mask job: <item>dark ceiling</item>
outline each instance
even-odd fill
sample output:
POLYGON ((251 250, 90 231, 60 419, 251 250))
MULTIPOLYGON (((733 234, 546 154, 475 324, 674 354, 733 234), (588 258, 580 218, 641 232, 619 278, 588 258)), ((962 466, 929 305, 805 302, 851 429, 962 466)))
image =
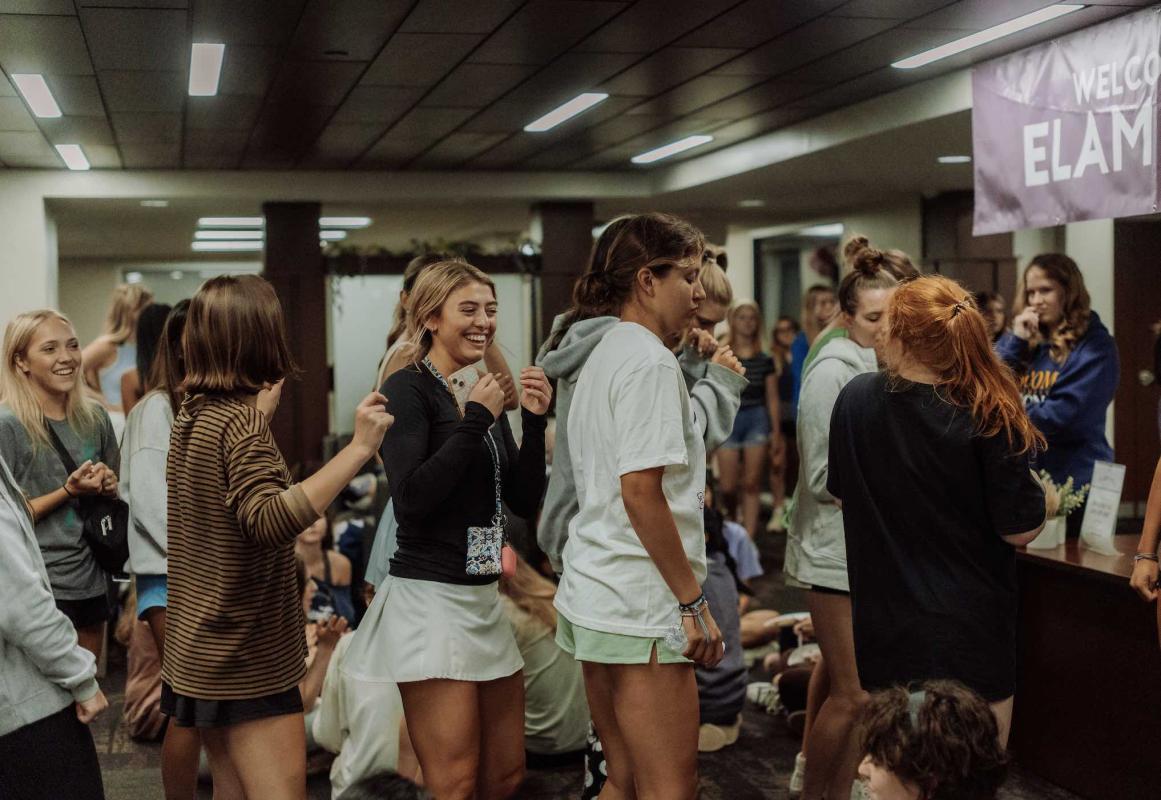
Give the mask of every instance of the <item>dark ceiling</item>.
POLYGON ((63 167, 51 144, 80 143, 96 168, 628 170, 630 156, 690 134, 709 133, 716 139, 688 155, 700 154, 1144 6, 1149 2, 1103 2, 1015 36, 919 70, 893 70, 891 62, 1050 4, 1033 0, 418 0, 0 0, 0 162, 9 167, 63 167), (186 93, 191 41, 226 43, 219 95, 191 98, 186 93), (65 116, 58 119, 34 119, 5 76, 24 72, 43 73, 65 116), (546 134, 525 133, 522 126, 583 91, 607 91, 609 100, 546 134))

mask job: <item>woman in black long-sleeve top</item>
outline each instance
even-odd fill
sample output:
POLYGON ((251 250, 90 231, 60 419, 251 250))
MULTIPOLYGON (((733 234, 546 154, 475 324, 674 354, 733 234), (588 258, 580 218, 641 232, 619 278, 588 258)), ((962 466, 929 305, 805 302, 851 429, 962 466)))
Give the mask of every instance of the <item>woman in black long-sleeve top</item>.
POLYGON ((542 370, 528 367, 521 372, 523 444, 518 448, 503 412, 504 392, 491 374, 480 377, 461 407, 454 390, 464 391, 460 370, 473 368, 496 333, 495 286, 485 274, 464 262, 450 261, 427 268, 412 291, 413 328, 407 339, 418 344, 411 364, 390 376, 381 389, 397 422, 382 449, 398 524, 398 548, 390 563, 390 577, 369 611, 375 629, 383 629, 374 652, 382 654, 383 669, 400 687, 411 738, 430 789, 438 798, 502 798, 514 793, 524 775, 522 662, 510 626, 502 613, 496 584, 501 565, 498 533, 502 528, 497 491, 514 514, 534 516, 545 485, 544 416, 552 394, 542 370))

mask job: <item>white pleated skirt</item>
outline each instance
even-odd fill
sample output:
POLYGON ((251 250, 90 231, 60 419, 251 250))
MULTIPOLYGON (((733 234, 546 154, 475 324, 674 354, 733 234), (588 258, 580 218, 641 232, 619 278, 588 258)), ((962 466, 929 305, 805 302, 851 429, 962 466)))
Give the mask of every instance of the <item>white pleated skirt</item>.
POLYGON ((459 585, 391 576, 383 582, 354 636, 346 661, 346 672, 367 680, 390 680, 397 683, 438 679, 484 682, 511 676, 524 667, 511 625, 503 611, 496 583, 481 586, 459 585))

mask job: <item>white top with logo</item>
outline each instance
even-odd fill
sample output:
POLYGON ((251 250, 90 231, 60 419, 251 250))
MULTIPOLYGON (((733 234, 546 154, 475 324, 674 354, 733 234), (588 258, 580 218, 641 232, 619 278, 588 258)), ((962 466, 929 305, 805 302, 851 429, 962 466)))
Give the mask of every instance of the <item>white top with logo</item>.
POLYGON ((569 412, 567 433, 580 510, 569 524, 569 537, 563 553, 564 570, 555 601, 556 608, 573 624, 597 631, 652 638, 661 637, 679 618, 676 598, 668 588, 629 521, 621 493, 621 475, 664 466, 662 486, 686 554, 699 585, 707 573, 703 511, 706 468, 706 449, 694 423, 685 381, 675 357, 651 331, 635 323, 621 322, 611 328, 592 352, 580 374, 569 412))

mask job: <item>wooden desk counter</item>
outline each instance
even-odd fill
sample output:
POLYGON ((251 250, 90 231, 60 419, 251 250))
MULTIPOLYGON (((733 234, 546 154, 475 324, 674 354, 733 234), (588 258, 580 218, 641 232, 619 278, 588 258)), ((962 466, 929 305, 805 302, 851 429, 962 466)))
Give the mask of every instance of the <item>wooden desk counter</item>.
POLYGON ((1019 551, 1021 678, 1017 689, 1011 748, 1023 768, 1085 798, 1161 798, 1161 659, 1155 606, 1141 601, 1128 584, 1137 537, 1123 534, 1114 540, 1119 556, 1102 555, 1080 547, 1076 540, 1050 550, 1019 551))

